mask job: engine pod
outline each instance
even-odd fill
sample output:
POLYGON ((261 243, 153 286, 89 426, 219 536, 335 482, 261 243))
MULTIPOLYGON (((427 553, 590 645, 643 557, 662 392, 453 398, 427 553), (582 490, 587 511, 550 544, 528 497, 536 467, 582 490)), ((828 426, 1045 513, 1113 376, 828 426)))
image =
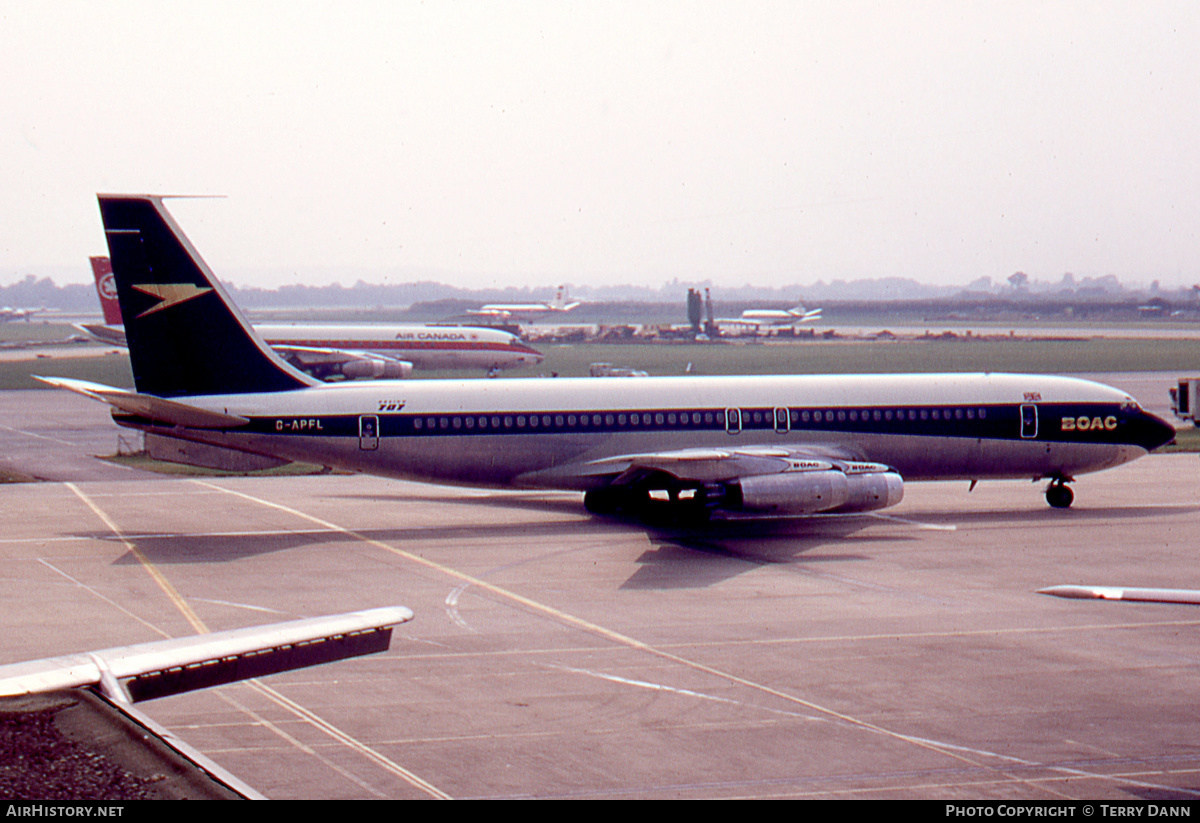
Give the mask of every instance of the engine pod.
POLYGON ((894 470, 848 475, 838 470, 791 472, 743 477, 737 483, 740 489, 741 508, 747 511, 784 514, 808 514, 822 512, 859 512, 876 510, 897 504, 903 499, 903 480, 894 470))
POLYGON ((849 496, 847 502, 832 511, 841 512, 865 512, 889 507, 898 504, 903 498, 903 481, 900 475, 893 471, 887 471, 847 476, 849 496))
POLYGON ((785 472, 744 477, 739 480, 742 508, 749 511, 788 514, 805 514, 831 510, 845 504, 851 499, 847 476, 839 470, 785 472))

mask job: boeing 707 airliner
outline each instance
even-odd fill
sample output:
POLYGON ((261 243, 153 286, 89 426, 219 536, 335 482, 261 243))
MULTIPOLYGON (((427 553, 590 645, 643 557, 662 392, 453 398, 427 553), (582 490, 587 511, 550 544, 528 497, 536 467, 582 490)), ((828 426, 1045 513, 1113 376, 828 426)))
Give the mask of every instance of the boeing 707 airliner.
POLYGON ((99 202, 126 328, 136 392, 70 379, 46 378, 46 382, 107 402, 120 426, 246 452, 387 476, 482 486, 579 490, 589 511, 702 520, 716 512, 795 515, 871 511, 899 503, 905 480, 1018 478, 1047 481, 1046 497, 1051 506, 1067 507, 1074 497, 1067 484, 1082 474, 1112 467, 1144 455, 1173 438, 1174 430, 1122 391, 1089 381, 1049 375, 972 374, 642 378, 637 380, 543 379, 321 383, 287 365, 251 328, 156 195, 100 195, 99 202))

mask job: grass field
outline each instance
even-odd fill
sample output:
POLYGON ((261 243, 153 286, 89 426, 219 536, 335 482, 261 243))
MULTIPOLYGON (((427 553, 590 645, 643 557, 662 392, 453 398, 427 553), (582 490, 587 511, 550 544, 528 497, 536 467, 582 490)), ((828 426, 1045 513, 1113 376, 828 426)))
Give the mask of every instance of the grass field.
POLYGON ((132 388, 133 384, 128 355, 122 354, 102 354, 95 357, 83 357, 43 358, 23 360, 0 360, 0 390, 23 389, 46 389, 51 388, 33 379, 32 375, 76 378, 123 388, 132 388))
MULTIPOLYGON (((1182 375, 1200 373, 1200 340, 1155 338, 1038 339, 962 338, 883 341, 812 340, 801 342, 761 344, 624 344, 585 344, 542 347, 547 359, 536 369, 503 373, 503 379, 555 374, 566 377, 587 375, 591 363, 604 362, 645 370, 653 375, 682 375, 691 365, 691 373, 702 375, 745 374, 788 374, 976 372, 985 371, 1047 373, 1173 371, 1182 375)), ((119 387, 133 387, 128 355, 110 353, 92 357, 76 357, 0 360, 0 389, 49 388, 33 379, 32 374, 77 378, 119 387)), ((1162 451, 1200 451, 1200 430, 1191 427, 1181 430, 1176 444, 1162 451)), ((459 379, 478 375, 459 372, 416 372, 420 379, 459 379)), ((182 470, 169 463, 145 468, 170 472, 182 470)), ((26 478, 0 476, 0 483, 18 481, 26 478)), ((62 339, 61 328, 57 335, 47 333, 46 339, 62 339)), ((308 473, 314 466, 286 471, 308 473)))
POLYGON ((1177 431, 1176 438, 1172 444, 1159 448, 1155 453, 1189 453, 1200 452, 1200 430, 1193 426, 1188 426, 1177 431))
MULTIPOLYGON (((1120 338, 1026 340, 1003 338, 960 338, 952 339, 907 340, 879 342, 828 340, 763 344, 643 344, 585 344, 542 347, 547 359, 535 370, 504 372, 502 378, 515 378, 556 373, 561 376, 587 376, 590 363, 603 362, 645 370, 653 375, 682 375, 690 365, 693 374, 790 374, 976 372, 984 371, 1050 373, 1156 371, 1200 372, 1200 340, 1120 338)), ((43 388, 30 374, 79 378, 121 387, 133 386, 127 356, 121 354, 103 356, 0 361, 0 389, 43 388)), ((473 377, 472 372, 416 372, 418 378, 433 379, 473 377)))
POLYGON ((35 320, 30 322, 16 321, 4 323, 0 323, 0 343, 29 342, 48 342, 61 341, 81 333, 67 323, 35 320))
POLYGON ((537 369, 546 374, 556 371, 563 376, 586 375, 590 362, 606 362, 641 369, 653 375, 682 375, 690 362, 695 374, 804 374, 942 372, 1014 372, 1059 373, 1110 371, 1200 371, 1200 340, 1128 339, 1058 340, 971 339, 967 338, 870 342, 850 341, 820 341, 741 345, 601 345, 555 346, 542 349, 547 358, 537 369))

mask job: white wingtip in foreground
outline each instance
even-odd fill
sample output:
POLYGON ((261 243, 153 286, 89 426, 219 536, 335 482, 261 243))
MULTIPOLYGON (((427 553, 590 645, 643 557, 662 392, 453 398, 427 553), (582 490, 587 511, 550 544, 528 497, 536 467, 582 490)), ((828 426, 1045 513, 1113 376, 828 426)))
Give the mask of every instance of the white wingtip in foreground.
MULTIPOLYGON (((413 619, 410 609, 395 606, 151 642, 4 665, 0 666, 0 708, 14 712, 10 720, 21 718, 42 705, 71 712, 76 705, 92 706, 87 712, 89 734, 98 734, 105 759, 131 748, 139 769, 162 761, 164 771, 156 774, 155 781, 174 775, 159 790, 162 797, 239 797, 265 800, 260 793, 138 710, 133 703, 387 650, 394 627, 413 619), (199 785, 177 773, 196 768, 209 779, 199 785), (221 788, 214 795, 208 781, 221 788), (164 756, 164 747, 176 756, 164 756), (92 718, 95 711, 104 721, 92 718)), ((71 788, 95 791, 95 784, 71 788)))
POLYGON ((394 627, 413 619, 412 611, 404 607, 387 607, 345 614, 304 619, 68 655, 0 666, 0 697, 80 687, 97 687, 112 700, 134 702, 386 650, 394 627))

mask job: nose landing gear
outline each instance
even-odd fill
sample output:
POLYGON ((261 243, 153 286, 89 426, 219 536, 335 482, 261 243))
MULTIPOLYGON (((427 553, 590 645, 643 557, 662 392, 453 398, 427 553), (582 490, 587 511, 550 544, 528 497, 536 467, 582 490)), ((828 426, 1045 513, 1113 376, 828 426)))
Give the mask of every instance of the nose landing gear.
POLYGON ((1073 492, 1066 484, 1068 478, 1057 477, 1053 479, 1047 488, 1045 494, 1047 502, 1051 507, 1062 509, 1068 508, 1072 505, 1074 498, 1073 492))

